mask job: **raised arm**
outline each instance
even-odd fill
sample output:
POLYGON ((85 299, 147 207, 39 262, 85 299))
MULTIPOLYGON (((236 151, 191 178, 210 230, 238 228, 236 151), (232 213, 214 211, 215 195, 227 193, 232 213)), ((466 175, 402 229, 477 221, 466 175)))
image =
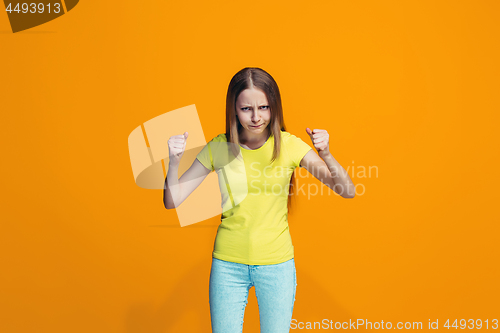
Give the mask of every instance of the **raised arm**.
POLYGON ((312 149, 302 158, 300 165, 303 167, 317 179, 342 197, 345 198, 355 198, 355 187, 346 171, 335 159, 331 154, 322 153, 321 157, 312 149))
POLYGON ((188 136, 187 131, 182 135, 173 136, 168 140, 169 152, 169 166, 166 179, 165 180, 163 201, 166 209, 173 209, 179 206, 202 182, 211 171, 204 166, 196 158, 188 170, 178 179, 178 167, 186 146, 186 140, 188 136))
POLYGON ((204 166, 196 158, 193 163, 187 171, 178 180, 178 163, 169 163, 169 167, 166 179, 165 178, 164 195, 164 204, 166 209, 173 209, 179 206, 202 182, 211 171, 204 166))
POLYGON ((343 198, 355 198, 355 187, 351 179, 345 170, 335 159, 329 150, 329 135, 326 130, 318 129, 312 130, 306 127, 306 131, 310 137, 312 142, 318 153, 317 155, 312 148, 303 158, 299 164, 303 167, 315 177, 343 198))

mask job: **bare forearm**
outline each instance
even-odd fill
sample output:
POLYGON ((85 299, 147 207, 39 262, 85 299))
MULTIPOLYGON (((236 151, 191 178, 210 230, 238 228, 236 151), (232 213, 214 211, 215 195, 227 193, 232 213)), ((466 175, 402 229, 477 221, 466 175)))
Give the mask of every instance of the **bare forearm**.
POLYGON ((352 181, 347 172, 335 159, 329 151, 325 153, 321 152, 319 155, 324 161, 328 167, 335 185, 334 186, 342 197, 347 198, 353 198, 355 195, 355 187, 352 181))
POLYGON ((164 189, 164 202, 165 208, 170 209, 176 208, 176 203, 180 203, 181 193, 181 188, 178 177, 178 169, 179 165, 175 163, 171 163, 169 166, 167 176, 165 180, 164 189))

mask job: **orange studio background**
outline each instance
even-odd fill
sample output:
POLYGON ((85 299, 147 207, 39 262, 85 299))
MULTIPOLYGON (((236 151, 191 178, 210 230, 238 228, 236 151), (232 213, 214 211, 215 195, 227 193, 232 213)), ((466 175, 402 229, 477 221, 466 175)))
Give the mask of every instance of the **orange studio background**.
MULTIPOLYGON (((483 320, 482 330, 494 332, 492 320, 500 320, 499 217, 497 206, 499 148, 500 6, 499 1, 320 1, 292 2, 178 1, 118 2, 81 0, 70 12, 42 25, 13 34, 4 6, 0 14, 2 149, 0 333, 35 332, 110 333, 211 332, 208 290, 212 248, 220 216, 181 229, 175 211, 163 208, 162 190, 146 190, 134 184, 127 143, 128 134, 143 122, 170 111, 195 103, 207 141, 224 131, 226 90, 232 76, 243 67, 262 67, 280 84, 287 130, 313 146, 304 128, 328 129, 331 153, 350 175, 358 190, 355 199, 341 199, 312 177, 298 177, 299 185, 323 187, 323 195, 298 195, 289 221, 295 251, 297 288, 293 318, 297 324, 317 321, 347 322, 362 319, 375 323, 422 322, 424 331, 437 320, 441 331, 447 319, 483 320)), ((260 332, 257 300, 252 288, 244 320, 244 332, 260 332)))

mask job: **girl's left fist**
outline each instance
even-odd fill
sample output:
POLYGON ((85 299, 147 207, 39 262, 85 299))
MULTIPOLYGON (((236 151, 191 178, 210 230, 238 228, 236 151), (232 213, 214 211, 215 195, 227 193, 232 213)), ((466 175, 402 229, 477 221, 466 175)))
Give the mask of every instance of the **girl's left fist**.
POLYGON ((327 131, 326 130, 318 129, 311 130, 310 128, 306 128, 306 132, 310 137, 312 141, 315 148, 317 149, 318 153, 329 153, 329 135, 327 131))

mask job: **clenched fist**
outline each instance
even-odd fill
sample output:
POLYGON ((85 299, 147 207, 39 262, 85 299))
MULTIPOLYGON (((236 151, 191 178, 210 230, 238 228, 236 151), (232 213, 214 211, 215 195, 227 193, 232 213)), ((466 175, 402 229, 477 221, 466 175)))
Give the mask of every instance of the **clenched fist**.
POLYGON ((319 155, 321 156, 325 154, 329 154, 329 135, 327 131, 328 130, 319 129, 315 129, 311 130, 310 128, 306 128, 306 131, 308 135, 309 135, 314 146, 317 150, 319 155))
POLYGON ((169 154, 169 163, 174 163, 178 164, 185 150, 188 134, 188 132, 184 132, 184 134, 180 135, 176 135, 169 138, 168 142, 169 154))

